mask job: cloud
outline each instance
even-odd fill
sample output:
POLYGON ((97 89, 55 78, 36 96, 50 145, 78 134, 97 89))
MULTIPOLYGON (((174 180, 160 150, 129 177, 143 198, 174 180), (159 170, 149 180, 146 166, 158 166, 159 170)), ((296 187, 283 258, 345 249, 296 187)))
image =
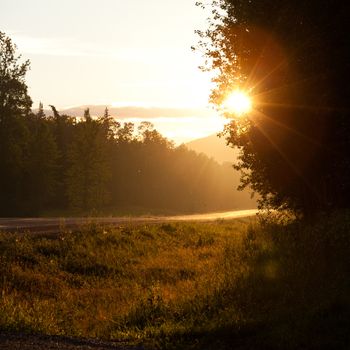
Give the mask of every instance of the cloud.
POLYGON ((181 62, 185 60, 183 49, 174 47, 153 48, 139 47, 116 47, 104 45, 96 42, 85 42, 74 38, 60 37, 55 37, 51 38, 43 37, 29 36, 19 32, 13 31, 8 31, 13 41, 18 47, 21 52, 28 54, 38 55, 61 56, 92 57, 98 57, 131 63, 159 64, 160 62, 173 61, 181 62))
POLYGON ((73 39, 65 38, 56 38, 34 37, 24 35, 18 32, 11 32, 10 30, 9 35, 11 36, 12 40, 17 46, 20 51, 27 54, 42 55, 65 56, 74 56, 83 55, 84 52, 76 48, 75 44, 73 39))

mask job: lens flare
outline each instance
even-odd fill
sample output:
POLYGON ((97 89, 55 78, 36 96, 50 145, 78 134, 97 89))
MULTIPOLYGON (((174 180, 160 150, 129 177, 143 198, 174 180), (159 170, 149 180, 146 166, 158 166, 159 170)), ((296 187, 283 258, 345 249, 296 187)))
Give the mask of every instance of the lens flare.
POLYGON ((240 116, 247 113, 251 111, 252 107, 252 101, 248 94, 240 90, 236 90, 234 91, 228 95, 223 104, 223 107, 230 113, 232 113, 238 116, 240 116))

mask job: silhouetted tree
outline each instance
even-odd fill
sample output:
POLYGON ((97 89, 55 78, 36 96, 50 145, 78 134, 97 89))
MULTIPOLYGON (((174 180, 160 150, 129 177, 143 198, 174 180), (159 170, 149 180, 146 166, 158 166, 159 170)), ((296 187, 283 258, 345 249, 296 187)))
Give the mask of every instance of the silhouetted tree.
POLYGON ((0 162, 1 166, 0 177, 0 213, 8 215, 21 208, 23 196, 23 185, 26 179, 24 178, 29 137, 28 131, 26 127, 24 117, 28 115, 32 102, 27 92, 27 87, 25 83, 25 77, 26 73, 29 68, 29 61, 20 64, 20 56, 16 56, 16 46, 12 43, 11 39, 2 32, 0 32, 0 162))
POLYGON ((118 129, 120 128, 121 124, 112 117, 109 113, 109 111, 107 107, 106 106, 103 116, 100 117, 99 120, 102 125, 103 131, 107 139, 112 140, 114 140, 116 134, 118 129))
POLYGON ((236 168, 243 171, 242 186, 249 185, 262 195, 261 206, 286 207, 308 215, 321 210, 348 207, 350 191, 349 169, 350 165, 348 153, 350 146, 349 92, 350 50, 348 30, 347 1, 317 0, 304 1, 272 0, 218 0, 212 2, 213 16, 206 32, 198 32, 200 37, 199 48, 204 51, 207 61, 206 69, 213 69, 218 73, 215 79, 216 86, 211 95, 212 102, 220 105, 229 91, 238 87, 249 91, 255 101, 255 110, 245 118, 232 119, 225 129, 228 143, 241 149, 240 161, 236 168))
POLYGON ((27 208, 27 212, 38 214, 49 206, 54 198, 57 187, 59 176, 57 172, 58 168, 58 150, 52 130, 50 127, 50 121, 47 119, 43 110, 43 105, 40 103, 37 114, 30 114, 27 118, 27 124, 29 132, 29 142, 27 151, 28 157, 27 164, 25 170, 26 174, 25 189, 25 201, 27 208))
POLYGON ((68 207, 68 199, 66 187, 66 180, 65 175, 67 174, 67 170, 69 166, 69 148, 72 142, 75 132, 76 123, 75 119, 65 114, 61 115, 53 105, 50 105, 53 113, 53 116, 49 118, 50 123, 49 124, 52 133, 56 144, 58 154, 57 167, 57 178, 56 190, 54 196, 53 201, 56 207, 62 209, 68 207))
POLYGON ((93 120, 89 112, 88 108, 84 113, 84 121, 79 123, 76 128, 73 140, 70 146, 68 157, 69 161, 69 166, 67 172, 67 191, 69 202, 71 207, 85 210, 98 209, 107 204, 109 197, 109 191, 107 186, 110 176, 110 168, 108 162, 107 136, 104 132, 103 123, 97 120, 93 120))
POLYGON ((11 39, 2 32, 0 32, 0 113, 0 122, 3 122, 4 119, 9 118, 14 115, 24 115, 29 114, 32 102, 27 92, 28 88, 25 82, 25 75, 29 68, 30 64, 28 60, 22 63, 20 61, 21 56, 16 56, 16 51, 17 47, 12 43, 11 39))

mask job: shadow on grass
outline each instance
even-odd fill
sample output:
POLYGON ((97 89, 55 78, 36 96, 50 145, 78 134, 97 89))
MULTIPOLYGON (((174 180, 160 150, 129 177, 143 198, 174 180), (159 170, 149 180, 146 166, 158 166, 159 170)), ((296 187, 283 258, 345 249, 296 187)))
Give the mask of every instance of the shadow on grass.
POLYGON ((113 341, 109 342, 92 339, 77 338, 62 336, 37 335, 33 334, 2 332, 0 331, 0 348, 10 350, 22 348, 25 349, 37 350, 46 349, 60 349, 64 350, 85 349, 112 350, 141 350, 144 348, 140 346, 128 345, 121 342, 113 341))
POLYGON ((180 332, 159 340, 158 348, 167 349, 222 350, 234 349, 241 350, 277 350, 284 349, 288 350, 305 349, 325 350, 332 349, 336 349, 343 350, 350 349, 350 305, 338 303, 326 309, 317 312, 313 314, 304 315, 304 319, 297 320, 292 317, 288 319, 278 320, 269 323, 259 322, 248 324, 241 327, 233 326, 226 326, 218 328, 196 331, 184 332, 180 332))

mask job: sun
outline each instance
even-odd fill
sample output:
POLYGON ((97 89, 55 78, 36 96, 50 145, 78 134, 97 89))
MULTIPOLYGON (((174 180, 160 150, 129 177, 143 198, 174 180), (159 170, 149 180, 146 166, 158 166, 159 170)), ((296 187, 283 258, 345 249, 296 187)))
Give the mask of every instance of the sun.
POLYGON ((223 104, 224 109, 228 111, 226 112, 232 113, 238 116, 241 116, 251 111, 252 109, 252 101, 249 95, 243 91, 239 90, 234 91, 228 95, 223 104))

